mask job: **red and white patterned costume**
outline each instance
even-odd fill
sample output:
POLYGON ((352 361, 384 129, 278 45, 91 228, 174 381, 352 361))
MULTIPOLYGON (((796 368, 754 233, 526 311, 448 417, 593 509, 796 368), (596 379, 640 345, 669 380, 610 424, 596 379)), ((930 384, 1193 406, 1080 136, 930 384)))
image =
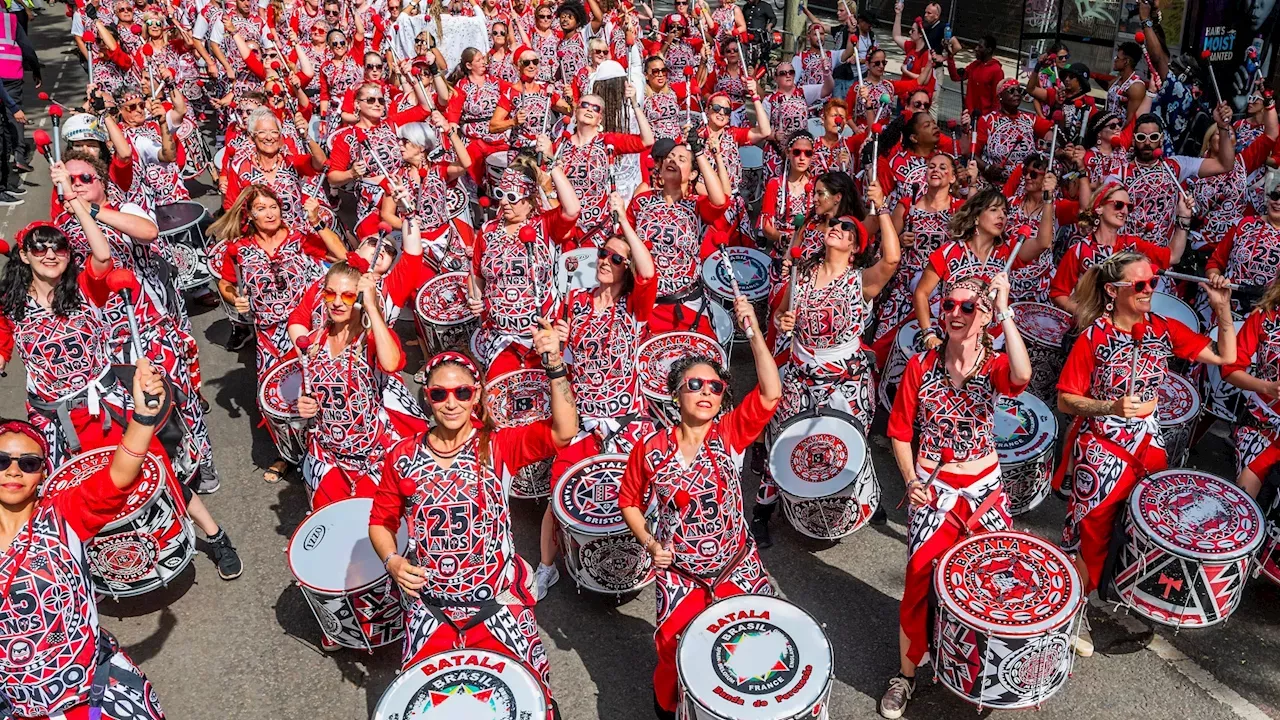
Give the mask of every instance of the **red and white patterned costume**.
MULTIPOLYGON (((1235 447, 1237 475, 1248 469, 1264 480, 1280 462, 1280 402, 1275 398, 1256 393, 1245 393, 1245 401, 1254 422, 1236 425, 1233 429, 1233 439, 1235 447)), ((1266 310, 1259 308, 1249 315, 1237 336, 1237 362, 1222 368, 1223 378, 1241 370, 1262 381, 1273 382, 1280 378, 1280 310, 1266 310)))
MULTIPOLYGON (((426 260, 432 269, 431 273, 463 271, 470 268, 475 237, 473 228, 465 222, 452 216, 448 207, 449 185, 447 178, 448 164, 441 162, 416 168, 404 165, 394 172, 399 185, 408 189, 413 206, 413 215, 419 219, 426 260)), ((383 193, 390 193, 389 183, 383 182, 383 193)))
POLYGON ((1107 91, 1105 111, 1118 115, 1122 122, 1128 122, 1128 98, 1127 93, 1130 88, 1136 84, 1144 84, 1139 72, 1133 71, 1125 80, 1113 82, 1107 91))
POLYGON ((702 305, 707 300, 701 296, 700 276, 702 260, 717 249, 704 242, 705 227, 718 219, 725 207, 715 207, 706 196, 690 195, 675 203, 668 203, 660 190, 651 190, 634 195, 627 210, 629 220, 639 236, 651 250, 656 269, 658 303, 650 322, 650 330, 655 334, 677 330, 695 329, 714 338, 708 311, 702 305))
POLYGON ((949 224, 952 214, 964 204, 962 198, 951 198, 950 209, 943 211, 930 211, 913 204, 909 205, 904 216, 903 231, 915 233, 914 243, 903 247, 900 263, 886 290, 880 297, 875 340, 890 337, 883 356, 877 350, 877 355, 882 368, 887 357, 888 350, 901 325, 912 317, 913 309, 912 300, 914 290, 932 254, 949 240, 949 224))
MULTIPOLYGON (((626 133, 598 132, 586 145, 578 146, 576 133, 568 136, 558 145, 559 163, 572 185, 581 207, 577 223, 579 229, 584 233, 594 229, 604 221, 608 212, 608 197, 613 184, 611 180, 612 164, 619 155, 641 153, 646 149, 639 135, 626 133)), ((597 234, 593 239, 593 244, 599 244, 603 236, 597 234)))
POLYGON ((690 82, 670 83, 662 92, 655 92, 646 88, 646 95, 642 104, 642 110, 653 131, 655 138, 660 139, 665 138, 679 141, 685 137, 681 129, 686 124, 689 112, 701 112, 701 105, 698 88, 691 86, 690 82), (695 94, 689 98, 690 110, 686 111, 685 99, 691 88, 695 94))
MULTIPOLYGON (((396 131, 400 125, 423 121, 428 117, 430 111, 420 106, 415 106, 403 112, 390 114, 387 119, 369 128, 358 125, 345 127, 333 136, 329 160, 329 172, 349 170, 356 162, 365 161, 365 177, 375 177, 383 175, 383 168, 396 168, 402 161, 401 142, 396 131)), ((382 186, 363 178, 356 181, 358 223, 355 233, 360 237, 375 234, 379 220, 379 207, 383 194, 382 186)))
POLYGON ((1169 269, 1171 254, 1168 248, 1155 245, 1134 235, 1122 235, 1117 236, 1113 246, 1108 247, 1099 245, 1092 235, 1071 246, 1061 260, 1051 282, 1049 294, 1050 298, 1063 297, 1069 298, 1082 277, 1089 269, 1104 261, 1114 253, 1124 251, 1133 251, 1144 255, 1159 269, 1169 269))
POLYGON ((110 634, 101 628, 83 543, 92 538, 122 510, 133 487, 117 490, 108 468, 95 473, 78 486, 38 503, 30 520, 18 532, 0 558, 0 678, 0 713, 7 703, 20 718, 80 720, 91 718, 90 694, 96 678, 106 690, 99 707, 102 720, 164 720, 155 690, 110 634))
POLYGON ((988 350, 978 370, 957 389, 944 362, 944 346, 918 354, 908 362, 890 417, 886 435, 892 439, 910 444, 918 436, 919 446, 915 476, 922 481, 929 476, 920 465, 920 459, 939 464, 946 449, 954 463, 990 461, 968 475, 946 470, 939 473, 932 487, 933 499, 925 505, 911 508, 905 588, 900 609, 900 623, 909 640, 907 659, 918 666, 929 652, 927 636, 928 597, 932 584, 933 564, 944 552, 968 534, 966 529, 980 527, 992 532, 1006 528, 1011 524, 1007 500, 1001 483, 994 428, 995 394, 1017 396, 1027 386, 1013 383, 1008 355, 988 350))
POLYGON ((545 693, 550 697, 549 666, 534 617, 530 567, 515 552, 507 497, 512 478, 521 467, 549 458, 556 452, 549 421, 492 431, 488 441, 489 462, 481 463, 479 431, 474 433, 447 469, 441 466, 428 450, 425 433, 403 439, 388 451, 369 523, 396 532, 403 518, 408 524, 411 543, 408 561, 427 570, 419 598, 406 598, 403 668, 436 653, 462 647, 488 649, 517 659, 540 678, 545 693))
MULTIPOLYGON (((1063 531, 1062 546, 1067 552, 1077 551, 1090 572, 1086 592, 1099 587, 1115 519, 1139 479, 1167 467, 1165 443, 1155 411, 1144 417, 1127 418, 1111 415, 1075 419, 1069 431, 1058 473, 1072 472, 1073 484, 1063 531)), ((1110 402, 1127 395, 1137 395, 1143 403, 1156 399, 1172 356, 1193 361, 1210 341, 1179 322, 1149 313, 1137 329, 1141 331, 1140 344, 1130 332, 1121 331, 1104 315, 1082 333, 1069 354, 1057 386, 1059 392, 1110 402), (1139 353, 1135 372, 1134 353, 1139 353)), ((1061 485, 1056 475, 1055 487, 1061 485)))
POLYGON ((1000 108, 981 117, 978 122, 976 144, 980 158, 987 164, 1000 167, 1003 175, 1007 176, 1016 167, 1021 165, 1026 156, 1036 151, 1037 139, 1050 131, 1052 123, 1049 119, 1036 116, 1032 112, 1020 111, 1010 114, 1000 108))
MULTIPOLYGON (((477 85, 468 75, 459 81, 444 113, 447 120, 457 124, 464 139, 469 143, 478 141, 491 151, 507 145, 507 134, 490 132, 489 125, 502 97, 512 91, 509 83, 493 76, 487 77, 483 85, 477 85)), ((483 157, 473 156, 473 161, 483 162, 483 157)), ((508 63, 502 63, 507 67, 513 67, 508 63)), ((490 69, 491 76, 496 67, 490 69)), ((489 153, 483 151, 482 156, 489 153)))
MULTIPOLYGON (((789 242, 793 218, 797 215, 805 216, 812 206, 814 185, 813 181, 806 179, 803 193, 794 192, 794 186, 789 183, 785 189, 786 195, 784 199, 784 183, 782 177, 774 177, 766 182, 762 200, 761 210, 758 221, 762 230, 765 217, 772 219, 775 229, 779 230, 789 242)), ((823 231, 805 232, 801 247, 804 258, 811 257, 821 250, 823 231)))
POLYGON ((498 106, 507 111, 510 119, 515 120, 519 112, 524 111, 526 115, 523 125, 517 122, 510 130, 507 141, 514 157, 514 151, 522 149, 535 150, 537 136, 544 133, 553 136, 559 116, 553 107, 561 100, 561 96, 553 90, 551 85, 540 83, 524 83, 520 89, 515 86, 509 87, 499 100, 498 106))
POLYGON ((1265 162, 1275 146, 1275 141, 1264 134, 1236 154, 1232 168, 1228 172, 1208 177, 1190 179, 1191 193, 1195 201, 1196 213, 1204 219, 1204 224, 1200 231, 1200 241, 1193 243, 1192 248, 1215 247, 1244 216, 1245 210, 1250 204, 1247 194, 1251 186, 1246 179, 1265 166, 1265 162))
POLYGON ((1118 175, 1134 203, 1124 230, 1127 234, 1138 235, 1149 242, 1162 246, 1168 246, 1172 236, 1181 183, 1198 174, 1201 159, 1175 155, 1171 157, 1161 157, 1147 166, 1132 159, 1120 166, 1118 175), (1169 170, 1179 181, 1174 182, 1169 170))
MULTIPOLYGON (((1262 286, 1268 285, 1280 276, 1280 228, 1270 222, 1264 217, 1251 216, 1242 220, 1228 232, 1206 264, 1206 269, 1215 269, 1235 283, 1262 286)), ((1197 296, 1196 308, 1206 320, 1206 326, 1212 325, 1213 314, 1209 309, 1206 296, 1201 291, 1197 296)), ((1242 314, 1239 299, 1233 298, 1232 303, 1233 310, 1238 318, 1242 314)))
MULTIPOLYGON (((807 128, 808 109, 810 102, 815 101, 819 93, 809 91, 809 87, 797 86, 788 92, 776 91, 768 96, 765 100, 771 126, 777 138, 781 138, 784 143, 796 132, 807 128), (810 95, 816 96, 811 100, 810 95)), ((771 179, 780 176, 783 172, 785 163, 784 156, 786 149, 773 142, 765 142, 764 147, 764 176, 771 179)))
MULTIPOLYGON (((1056 269, 1052 247, 1045 249, 1038 258, 1010 271, 1010 303, 1023 302, 1048 303, 1051 282, 1056 269)), ((1019 191, 1009 201, 1005 232, 1011 236, 1016 236, 1023 230, 1029 231, 1028 238, 1034 237, 1039 231, 1040 222, 1044 209, 1043 204, 1031 215, 1025 210, 1025 191, 1019 191)), ((1076 223, 1079 213, 1079 203, 1071 200, 1057 200, 1054 206, 1054 237, 1060 225, 1076 223)))
POLYGON ((675 657, 679 635, 694 617, 717 598, 746 593, 774 594, 744 519, 740 474, 744 453, 764 429, 774 412, 765 408, 756 388, 735 408, 714 421, 694 459, 687 463, 680 451, 676 427, 658 430, 632 449, 619 492, 618 507, 646 510, 655 496, 658 508, 655 537, 675 555, 671 568, 656 571, 657 623, 655 638, 658 659, 653 680, 656 699, 663 709, 674 712, 678 697, 675 657), (716 597, 710 598, 704 586, 710 586, 716 597))

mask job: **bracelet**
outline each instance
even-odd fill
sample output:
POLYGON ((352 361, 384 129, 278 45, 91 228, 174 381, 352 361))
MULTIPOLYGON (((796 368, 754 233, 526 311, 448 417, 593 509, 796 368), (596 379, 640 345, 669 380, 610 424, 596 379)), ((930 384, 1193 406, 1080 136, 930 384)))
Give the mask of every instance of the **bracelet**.
POLYGON ((139 453, 134 451, 127 447, 123 442, 117 445, 117 449, 123 452, 127 455, 136 459, 143 460, 147 457, 147 452, 139 453))
POLYGON ((562 362, 562 363, 556 366, 543 368, 549 380, 561 379, 567 377, 568 373, 567 365, 562 362))
POLYGON ((994 319, 999 323, 1003 323, 1005 321, 1013 319, 1015 315, 1012 309, 1010 308, 996 314, 994 319))
POLYGON ((1189 217, 1176 216, 1175 221, 1175 226, 1184 230, 1190 230, 1192 223, 1192 219, 1189 217))
POLYGON ((396 557, 400 557, 398 554, 393 552, 386 557, 383 561, 384 570, 387 570, 390 560, 396 557))
POLYGON ((160 418, 160 414, 158 413, 150 415, 140 414, 135 408, 131 420, 142 426, 153 427, 159 424, 160 418))

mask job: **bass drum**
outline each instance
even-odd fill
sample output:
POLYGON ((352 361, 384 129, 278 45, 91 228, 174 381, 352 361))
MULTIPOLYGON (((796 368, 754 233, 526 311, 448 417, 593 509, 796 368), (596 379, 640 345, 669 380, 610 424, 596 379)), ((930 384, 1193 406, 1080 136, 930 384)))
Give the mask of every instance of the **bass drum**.
POLYGON ((871 461, 865 436, 848 414, 823 407, 816 413, 804 413, 788 421, 779 431, 769 453, 770 472, 781 492, 784 514, 798 532, 815 539, 836 540, 851 534, 865 525, 879 505, 881 493, 871 461))

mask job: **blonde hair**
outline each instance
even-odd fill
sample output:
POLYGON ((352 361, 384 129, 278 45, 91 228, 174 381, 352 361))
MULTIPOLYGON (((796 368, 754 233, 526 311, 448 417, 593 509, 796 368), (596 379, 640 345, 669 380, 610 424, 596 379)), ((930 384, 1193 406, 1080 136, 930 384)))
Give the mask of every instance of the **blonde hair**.
POLYGON ((1256 303, 1256 307, 1268 312, 1275 310, 1280 306, 1280 277, 1268 284, 1262 295, 1256 303))
POLYGON ((1089 269, 1079 280, 1072 294, 1072 299, 1077 305, 1075 313, 1076 327, 1082 330, 1093 324, 1098 318, 1110 311, 1106 307, 1113 303, 1113 298, 1106 292, 1106 286, 1123 280, 1125 267, 1137 262, 1151 262, 1145 255, 1130 251, 1121 251, 1112 255, 1102 262, 1089 269))

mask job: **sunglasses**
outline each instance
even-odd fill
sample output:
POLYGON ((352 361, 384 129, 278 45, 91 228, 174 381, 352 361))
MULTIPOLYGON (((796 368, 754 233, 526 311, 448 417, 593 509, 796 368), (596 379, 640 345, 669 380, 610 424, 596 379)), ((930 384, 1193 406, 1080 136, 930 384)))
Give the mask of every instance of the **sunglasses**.
POLYGON ((916 110, 928 111, 932 108, 932 103, 928 101, 923 102, 912 102, 912 108, 916 110))
POLYGON ((775 71, 775 77, 790 76, 795 76, 795 69, 780 69, 775 71))
POLYGON ((36 454, 24 454, 14 457, 6 453, 0 452, 0 472, 7 470, 14 461, 16 461, 20 470, 24 473, 30 474, 43 470, 46 462, 43 456, 36 454))
POLYGON ((1135 133, 1133 137, 1136 142, 1147 142, 1158 143, 1162 141, 1163 136, 1163 132, 1156 132, 1152 133, 1135 133))
POLYGON ((491 36, 496 37, 507 35, 505 30, 498 30, 496 29, 491 32, 491 36))
POLYGON ((534 59, 520 60, 520 67, 525 67, 536 66, 540 65, 540 58, 532 58, 534 59))
POLYGON ((143 107, 143 102, 131 102, 133 103, 128 103, 121 106, 123 110, 132 112, 139 109, 143 107))
POLYGON ((1105 130, 1109 130, 1114 132, 1121 130, 1122 126, 1120 122, 1110 122, 1105 125, 1100 129, 1105 130))
POLYGON ((850 232, 855 231, 857 226, 853 221, 833 219, 827 223, 828 228, 838 228, 846 232, 850 232))
POLYGON ((49 251, 53 251, 55 257, 62 258, 70 257, 70 247, 56 242, 50 243, 46 242, 44 243, 33 243, 25 247, 27 253, 35 257, 43 257, 47 255, 49 251))
POLYGON ((347 43, 345 40, 337 40, 335 41, 330 41, 329 44, 330 47, 345 47, 347 43))
POLYGON ((593 55, 598 56, 606 56, 610 53, 608 49, 594 49, 592 52, 593 55))
POLYGON ((447 398, 452 394, 459 402, 467 402, 473 399, 477 391, 476 385, 461 385, 456 387, 448 388, 437 386, 431 386, 427 389, 426 394, 430 402, 434 404, 440 404, 446 402, 447 398))
POLYGON ((947 314, 954 313, 958 308, 963 315, 972 316, 976 310, 976 304, 973 300, 959 301, 949 298, 942 300, 941 307, 942 311, 947 314))
POLYGON ((544 20, 548 20, 553 19, 554 16, 550 14, 538 14, 536 19, 544 20))
POLYGON ((514 191, 508 190, 506 191, 498 192, 498 199, 501 201, 505 200, 509 205, 513 205, 525 199, 525 197, 520 195, 514 191))
POLYGON ((607 258, 612 264, 619 267, 629 263, 630 260, 617 253, 602 247, 597 250, 597 255, 598 259, 603 260, 607 258))
POLYGON ((1154 281, 1150 280, 1140 280, 1138 281, 1120 281, 1109 283, 1114 287, 1131 287, 1135 293, 1141 294, 1149 291, 1154 291, 1154 281))
POLYGON ((386 105, 386 99, 381 96, 372 96, 370 97, 362 98, 361 101, 379 105, 386 105))
POLYGON ((701 378, 687 378, 683 386, 683 390, 690 393, 696 393, 701 391, 705 385, 713 395, 723 395, 726 389, 726 385, 723 381, 716 379, 709 380, 701 378))
POLYGON ((709 106, 708 110, 712 113, 726 116, 730 114, 731 108, 725 105, 714 104, 709 106))
POLYGON ((321 294, 322 300, 327 304, 331 304, 341 298, 342 303, 348 306, 353 306, 358 298, 358 293, 354 291, 347 291, 339 293, 333 290, 324 289, 321 294))
POLYGON ((152 27, 163 27, 163 22, 154 20, 148 20, 143 23, 147 26, 152 27))
POLYGON ((650 75, 667 75, 667 67, 662 67, 660 68, 652 68, 648 71, 650 75))
POLYGON ((598 104, 586 101, 580 101, 578 107, 579 109, 592 111, 598 114, 603 112, 603 107, 598 104))
POLYGON ((1035 180, 1044 177, 1045 173, 1042 171, 1030 171, 1024 176, 1028 180, 1035 180))
POLYGON ((807 150, 799 148, 793 148, 791 152, 792 157, 803 157, 808 158, 813 156, 814 152, 812 149, 807 150))
POLYGON ((337 17, 342 13, 339 11, 327 11, 327 10, 323 13, 328 17, 337 17))
POLYGON ((367 70, 380 70, 384 68, 384 63, 373 63, 371 64, 365 64, 364 67, 367 70))
POLYGON ((1134 207, 1134 203, 1117 200, 1111 202, 1113 209, 1118 212, 1131 209, 1134 207))
POLYGON ((1273 190, 1266 195, 1267 199, 1272 202, 1280 202, 1280 188, 1273 190))
POLYGON ((872 61, 868 62, 868 66, 879 67, 883 67, 887 65, 887 60, 880 60, 878 61, 872 61))
POLYGON ((414 44, 417 45, 429 45, 430 43, 429 39, 415 39, 414 44))

